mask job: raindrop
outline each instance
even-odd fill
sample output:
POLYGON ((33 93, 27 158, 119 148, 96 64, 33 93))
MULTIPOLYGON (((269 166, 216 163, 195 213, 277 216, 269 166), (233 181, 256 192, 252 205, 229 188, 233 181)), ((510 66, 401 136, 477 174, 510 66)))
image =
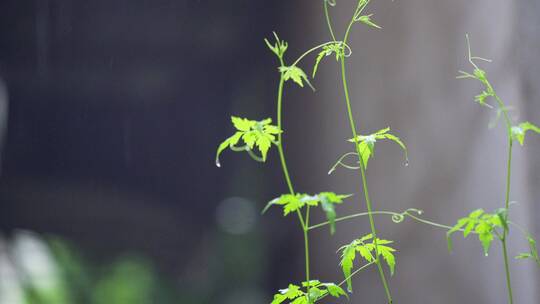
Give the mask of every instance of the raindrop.
POLYGON ((405 160, 404 165, 406 167, 410 166, 409 165, 409 160, 407 160, 409 159, 405 160))
POLYGON ((222 167, 221 166, 219 159, 218 160, 217 158, 215 163, 218 168, 222 167))

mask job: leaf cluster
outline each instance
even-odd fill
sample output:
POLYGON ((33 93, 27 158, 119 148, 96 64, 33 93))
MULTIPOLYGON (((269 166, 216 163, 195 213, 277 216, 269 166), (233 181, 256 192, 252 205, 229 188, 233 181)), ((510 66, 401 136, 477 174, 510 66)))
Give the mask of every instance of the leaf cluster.
POLYGON ((393 275, 396 263, 394 253, 395 249, 386 245, 393 243, 393 241, 386 240, 377 238, 373 238, 373 234, 369 234, 353 241, 349 244, 341 247, 338 251, 341 251, 341 259, 340 264, 347 283, 347 289, 352 292, 352 287, 351 272, 353 267, 353 263, 358 253, 363 259, 370 263, 375 261, 375 252, 384 259, 388 266, 392 275, 393 275))
POLYGON ((455 225, 447 233, 447 242, 449 251, 452 251, 452 244, 451 235, 458 231, 462 231, 465 239, 469 234, 474 233, 478 235, 478 238, 482 245, 484 253, 487 257, 491 243, 494 239, 494 235, 500 238, 502 237, 500 233, 495 228, 501 228, 507 231, 508 230, 507 217, 507 210, 503 208, 497 210, 494 214, 485 213, 483 209, 478 209, 472 212, 466 217, 459 219, 455 225))
POLYGON ((271 304, 280 304, 287 300, 291 304, 310 304, 315 302, 328 295, 337 298, 344 296, 348 297, 344 290, 340 286, 333 283, 322 283, 317 280, 311 280, 308 282, 302 282, 302 288, 293 284, 289 284, 288 288, 279 290, 279 293, 275 294, 271 304), (306 292, 302 289, 306 289, 306 292))
POLYGON ((328 44, 323 46, 316 59, 312 74, 312 78, 315 78, 316 73, 318 69, 318 67, 323 58, 326 57, 330 56, 335 53, 335 57, 336 61, 339 61, 344 55, 345 57, 345 50, 344 43, 342 42, 333 42, 335 43, 328 44))
POLYGON ((314 195, 302 194, 284 194, 270 201, 263 210, 263 213, 267 211, 272 205, 278 205, 282 206, 284 216, 286 216, 292 212, 296 212, 306 206, 316 207, 320 205, 326 216, 330 224, 330 230, 331 234, 335 234, 335 222, 336 216, 335 205, 343 203, 343 200, 353 195, 347 195, 337 194, 333 192, 322 192, 314 195))
POLYGON ((268 118, 260 121, 250 120, 249 119, 232 116, 231 121, 236 129, 236 133, 222 142, 217 149, 216 158, 216 165, 220 167, 219 158, 220 155, 227 147, 234 151, 247 151, 251 157, 258 161, 266 161, 268 150, 273 143, 277 145, 276 136, 282 132, 277 126, 271 124, 272 119, 268 118), (252 152, 254 147, 257 147, 261 154, 260 158, 252 152), (244 142, 244 146, 237 146, 240 140, 244 142))
POLYGON ((527 131, 532 131, 537 133, 540 134, 540 128, 537 126, 527 121, 527 122, 520 123, 518 126, 513 126, 511 129, 511 133, 513 138, 519 142, 521 146, 523 146, 525 137, 527 131))
POLYGON ((379 140, 385 139, 393 141, 399 145, 403 150, 405 155, 405 159, 408 160, 408 154, 407 149, 405 145, 400 138, 388 132, 391 130, 387 127, 369 135, 359 135, 355 138, 350 139, 347 141, 352 142, 357 144, 360 155, 363 162, 364 168, 367 168, 368 161, 374 155, 375 143, 379 140))
POLYGON ((275 40, 274 44, 271 44, 269 40, 265 38, 264 40, 269 49, 281 60, 283 57, 288 48, 288 43, 285 41, 280 39, 275 31, 273 33, 275 40))

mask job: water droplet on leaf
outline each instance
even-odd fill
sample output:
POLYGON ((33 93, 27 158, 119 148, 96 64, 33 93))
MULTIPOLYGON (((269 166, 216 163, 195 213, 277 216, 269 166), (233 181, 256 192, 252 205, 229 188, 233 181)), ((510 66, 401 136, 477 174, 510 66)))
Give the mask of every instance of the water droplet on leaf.
POLYGON ((220 161, 219 163, 219 159, 218 161, 217 159, 215 163, 218 168, 222 167, 221 166, 220 161))

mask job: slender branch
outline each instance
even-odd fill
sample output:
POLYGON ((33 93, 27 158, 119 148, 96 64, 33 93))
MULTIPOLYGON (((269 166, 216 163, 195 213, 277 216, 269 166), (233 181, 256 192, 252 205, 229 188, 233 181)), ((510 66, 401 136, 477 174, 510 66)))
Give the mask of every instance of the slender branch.
MULTIPOLYGON (((305 247, 305 265, 306 281, 309 282, 310 280, 309 247, 309 239, 307 227, 309 222, 309 209, 307 212, 305 222, 302 215, 298 209, 296 212, 303 231, 303 235, 305 247)), ((282 133, 278 133, 278 150, 283 173, 289 190, 290 194, 295 195, 294 187, 293 186, 288 169, 283 149, 282 133)), ((284 80, 284 72, 280 73, 280 78, 278 90, 277 111, 277 120, 278 128, 282 131, 282 108, 284 80)), ((283 59, 280 56, 280 62, 281 66, 285 66, 283 59)), ((309 284, 307 288, 309 295, 309 284)))
POLYGON ((305 57, 311 53, 327 45, 333 44, 337 42, 338 41, 330 41, 318 45, 312 48, 305 52, 297 58, 297 60, 290 66, 297 66, 298 63, 305 57))
MULTIPOLYGON (((346 74, 345 57, 341 56, 341 72, 343 87, 347 109, 347 112, 356 150, 358 155, 360 167, 363 190, 364 190, 365 202, 368 213, 371 231, 374 239, 375 255, 375 260, 386 295, 388 303, 393 303, 392 298, 379 256, 377 242, 377 233, 372 213, 372 208, 369 195, 364 165, 359 148, 355 122, 353 116, 348 87, 346 74)), ((360 0, 354 15, 350 22, 344 37, 343 42, 346 43, 348 38, 349 32, 354 22, 357 15, 361 13, 370 0, 364 1, 360 0)))
POLYGON ((328 0, 323 0, 324 6, 325 19, 326 19, 328 29, 331 36, 334 41, 336 40, 336 37, 333 30, 332 25, 331 19, 328 10, 328 0))

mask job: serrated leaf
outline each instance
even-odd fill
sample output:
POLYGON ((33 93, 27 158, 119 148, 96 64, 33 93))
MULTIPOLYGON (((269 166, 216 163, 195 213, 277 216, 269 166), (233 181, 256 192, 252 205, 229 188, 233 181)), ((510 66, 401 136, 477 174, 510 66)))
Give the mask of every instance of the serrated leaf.
POLYGON ((258 147, 263 159, 263 161, 265 161, 267 157, 267 153, 271 145, 271 140, 266 136, 262 135, 257 138, 256 144, 258 147))
POLYGON ((314 65, 312 74, 312 78, 315 78, 318 67, 323 58, 326 56, 326 51, 324 50, 322 50, 318 55, 316 59, 315 65, 314 65))
POLYGON ((467 219, 469 220, 464 230, 463 235, 466 238, 473 230, 475 226, 475 221, 467 219))
POLYGON ((339 286, 333 283, 324 283, 330 295, 336 298, 338 298, 343 295, 344 296, 348 297, 347 293, 339 286))
POLYGON ((216 165, 220 168, 219 155, 228 147, 232 150, 237 152, 242 151, 247 151, 251 157, 258 161, 266 161, 268 151, 272 143, 277 144, 275 141, 275 135, 282 132, 277 126, 271 125, 272 119, 268 118, 261 121, 250 120, 249 119, 233 116, 231 118, 232 123, 237 131, 235 134, 227 139, 218 146, 216 157, 216 165), (252 152, 255 146, 257 146, 261 155, 260 159, 256 154, 252 152), (241 138, 245 144, 245 146, 236 146, 240 140, 241 138))
POLYGON ((479 240, 481 241, 484 252, 484 253, 487 257, 489 251, 490 245, 493 240, 493 236, 491 232, 488 232, 484 233, 479 233, 479 240))
POLYGON ((385 260, 390 270, 391 274, 393 274, 395 269, 395 257, 393 253, 395 249, 384 244, 391 244, 392 241, 381 239, 373 239, 373 235, 369 234, 361 238, 353 241, 351 243, 340 248, 342 252, 340 265, 342 266, 343 271, 347 284, 347 288, 350 292, 352 291, 351 280, 350 281, 351 270, 353 266, 353 262, 356 256, 356 252, 358 252, 362 258, 369 262, 373 262, 375 259, 375 252, 385 260), (367 243, 368 239, 372 242, 367 243), (375 248, 375 243, 377 244, 375 248))
POLYGON ((393 275, 394 274, 396 262, 395 261, 395 257, 393 253, 396 250, 392 248, 387 246, 383 246, 379 245, 379 241, 377 247, 379 254, 381 254, 382 255, 390 270, 391 275, 393 275))
POLYGON ((408 160, 408 152, 406 147, 399 137, 387 132, 391 131, 389 127, 387 127, 369 135, 359 135, 355 138, 347 140, 350 142, 357 142, 360 153, 361 159, 363 160, 364 168, 367 168, 367 165, 369 158, 373 157, 374 153, 375 144, 377 141, 377 139, 385 139, 393 141, 399 145, 403 150, 405 155, 405 159, 408 160))
POLYGON ((240 131, 248 131, 253 127, 256 125, 256 121, 249 120, 245 118, 235 117, 236 116, 231 116, 231 120, 235 128, 240 131))
POLYGON ((292 80, 296 83, 301 87, 304 87, 304 81, 314 90, 305 73, 302 69, 296 66, 281 66, 283 67, 279 67, 279 71, 283 73, 283 77, 284 81, 292 80))
POLYGON ((221 165, 219 159, 220 154, 227 148, 233 146, 237 144, 242 135, 242 132, 236 132, 234 135, 228 138, 219 145, 216 155, 216 159, 215 160, 216 166, 220 167, 221 165))
POLYGON ((355 258, 356 254, 356 241, 354 241, 349 244, 343 247, 342 248, 342 254, 340 264, 341 265, 344 276, 346 279, 347 289, 350 293, 352 290, 352 286, 351 273, 353 265, 353 262, 355 258))
POLYGON ((336 43, 325 45, 322 50, 318 55, 314 66, 312 74, 312 78, 315 78, 316 73, 318 69, 318 67, 323 58, 332 55, 334 52, 336 56, 336 60, 339 60, 343 55, 344 57, 344 50, 341 42, 336 42, 336 43))

